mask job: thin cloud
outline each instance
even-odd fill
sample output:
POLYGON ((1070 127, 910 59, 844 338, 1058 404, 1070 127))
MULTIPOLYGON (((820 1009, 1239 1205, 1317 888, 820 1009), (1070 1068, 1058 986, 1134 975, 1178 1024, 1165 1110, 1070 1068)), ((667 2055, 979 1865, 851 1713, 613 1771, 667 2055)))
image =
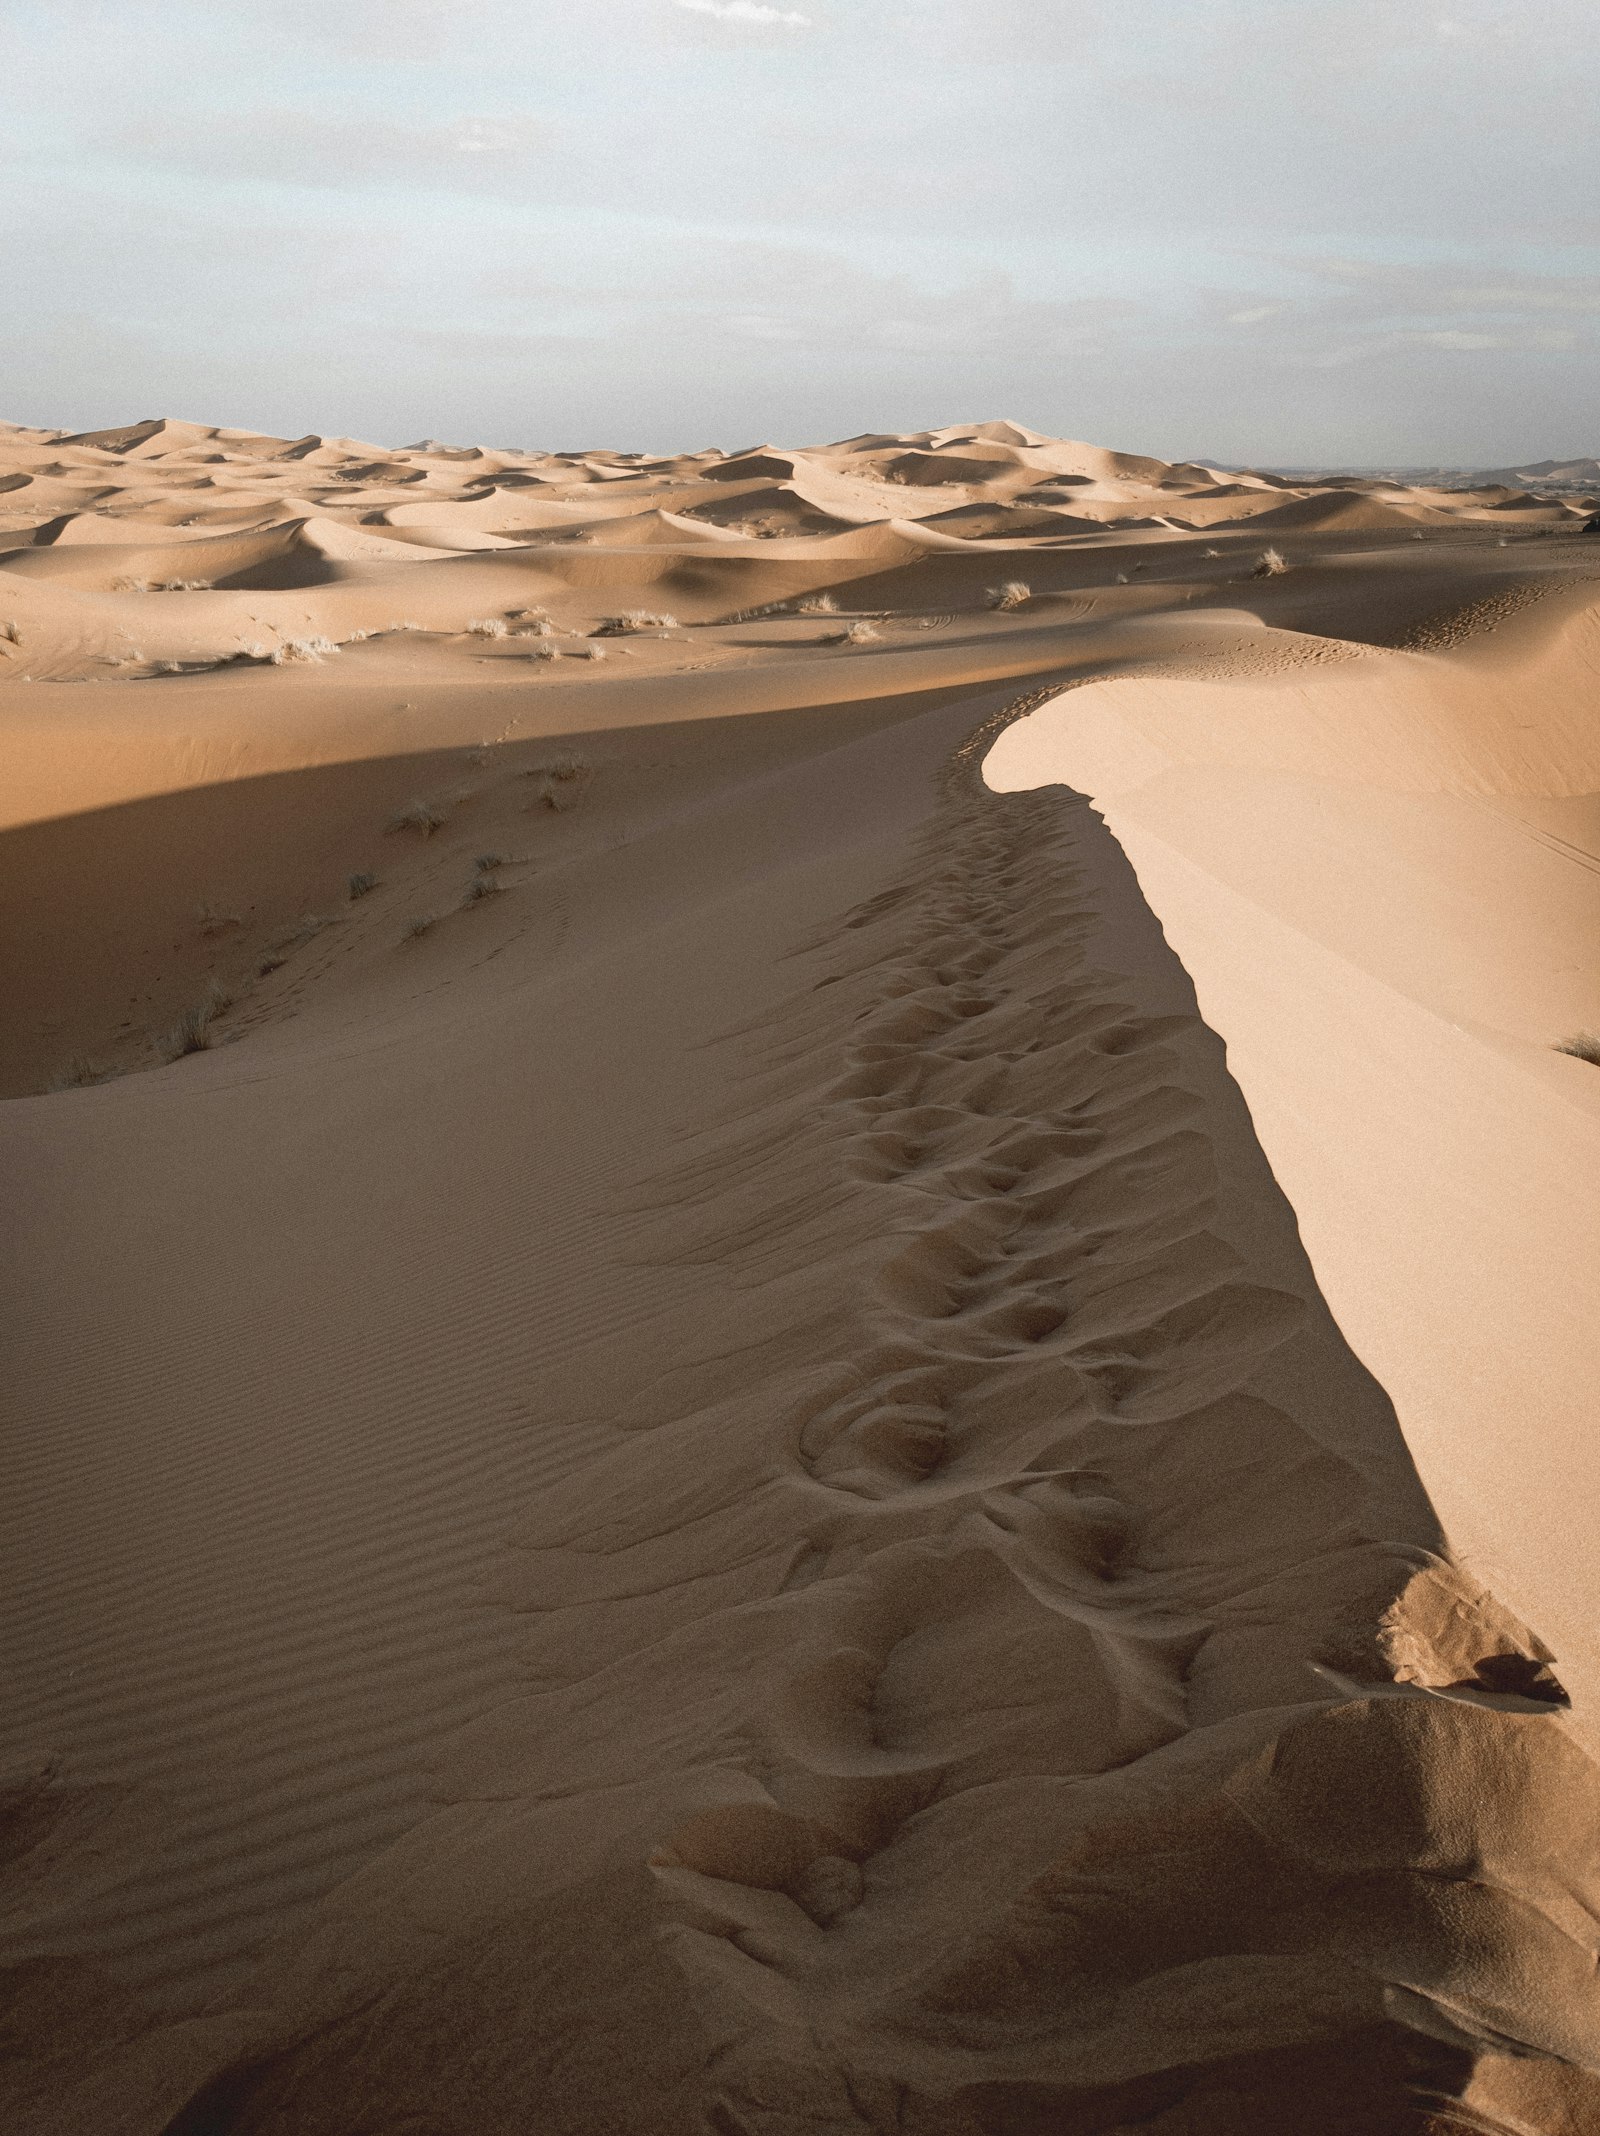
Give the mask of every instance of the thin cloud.
POLYGON ((763 4, 763 0, 676 0, 676 5, 682 9, 728 21, 768 26, 775 25, 798 28, 813 27, 812 18, 798 11, 763 4))

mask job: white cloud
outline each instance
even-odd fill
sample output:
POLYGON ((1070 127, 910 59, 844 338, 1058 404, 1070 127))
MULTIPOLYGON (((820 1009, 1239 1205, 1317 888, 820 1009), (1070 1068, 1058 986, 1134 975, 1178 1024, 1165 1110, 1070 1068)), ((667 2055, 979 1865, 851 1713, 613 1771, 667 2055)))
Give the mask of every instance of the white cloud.
POLYGON ((798 11, 763 4, 763 0, 676 0, 677 6, 688 11, 708 15, 727 21, 804 28, 812 27, 812 18, 798 11))

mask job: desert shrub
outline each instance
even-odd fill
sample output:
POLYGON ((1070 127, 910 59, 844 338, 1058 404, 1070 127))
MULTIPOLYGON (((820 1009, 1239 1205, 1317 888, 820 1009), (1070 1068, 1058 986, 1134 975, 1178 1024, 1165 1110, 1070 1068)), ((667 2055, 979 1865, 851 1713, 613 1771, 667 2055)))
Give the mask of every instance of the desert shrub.
POLYGON ((836 644, 861 645, 879 641, 880 635, 874 624, 866 620, 855 620, 843 631, 836 634, 828 642, 836 644))
POLYGON ((1600 1067, 1600 1036, 1588 1033, 1579 1033, 1556 1044, 1555 1050, 1600 1067))
POLYGON ((386 828, 391 833, 415 830, 425 839, 430 838, 444 821, 443 815, 425 801, 418 799, 413 801, 391 818, 386 828))
POLYGON ((474 862, 474 868, 480 872, 491 872, 505 864, 504 856, 498 853, 489 853, 476 856, 474 862))
POLYGON ((526 657, 532 660, 551 662, 560 658, 557 648, 546 640, 540 638, 528 648, 526 657))
POLYGON ((830 594, 822 593, 805 597, 794 603, 794 613, 807 616, 836 614, 838 607, 837 600, 830 594))
POLYGON ((357 901, 369 894, 379 886, 379 879, 375 873, 360 871, 349 874, 347 880, 347 889, 348 897, 351 902, 357 901))
POLYGON ((289 639, 279 644, 272 655, 273 664, 316 664, 329 655, 339 653, 340 645, 324 635, 314 635, 309 637, 289 639))
POLYGON ((988 590, 986 597, 987 604, 991 609, 1008 612, 1020 609, 1031 599, 1031 589, 1026 583, 1013 580, 988 590))
POLYGON ((169 1035, 166 1048, 168 1060, 175 1060, 209 1047, 212 1042, 212 1027, 216 1018, 231 1005, 231 995, 213 978, 199 1001, 186 1010, 169 1035))
POLYGON ((1289 567, 1285 558, 1275 547, 1269 547, 1262 554, 1253 570, 1253 577, 1264 578, 1283 574, 1289 567))
POLYGON ((467 888, 463 901, 466 906, 491 898, 501 893, 502 886, 495 874, 488 872, 479 872, 474 875, 467 888))
POLYGON ((579 656, 592 661, 604 660, 607 656, 606 647, 590 642, 579 648, 579 656))
POLYGON ((76 1088, 89 1087, 100 1081, 105 1071, 87 1057, 79 1055, 72 1058, 52 1076, 46 1090, 53 1094, 76 1088))
POLYGON ((668 630, 677 627, 677 619, 669 614, 636 610, 603 619, 594 636, 616 636, 668 630))
POLYGON ((484 618, 471 621, 467 626, 467 633, 490 639, 505 638, 508 634, 508 626, 503 620, 496 618, 484 618))
POLYGON ((431 912, 418 915, 408 923, 403 940, 414 940, 420 938, 433 928, 437 921, 437 915, 431 912))

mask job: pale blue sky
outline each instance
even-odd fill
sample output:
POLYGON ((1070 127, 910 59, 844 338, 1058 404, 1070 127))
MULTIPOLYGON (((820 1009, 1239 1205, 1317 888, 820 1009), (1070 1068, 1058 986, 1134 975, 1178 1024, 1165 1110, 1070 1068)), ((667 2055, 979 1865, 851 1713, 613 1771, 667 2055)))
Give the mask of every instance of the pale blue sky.
POLYGON ((819 438, 998 416, 1134 449, 1268 462, 1499 461, 1600 448, 1600 5, 1579 0, 204 0, 0 0, 9 117, 0 153, 0 412, 18 421, 86 426, 160 412, 287 431, 654 449, 819 438))

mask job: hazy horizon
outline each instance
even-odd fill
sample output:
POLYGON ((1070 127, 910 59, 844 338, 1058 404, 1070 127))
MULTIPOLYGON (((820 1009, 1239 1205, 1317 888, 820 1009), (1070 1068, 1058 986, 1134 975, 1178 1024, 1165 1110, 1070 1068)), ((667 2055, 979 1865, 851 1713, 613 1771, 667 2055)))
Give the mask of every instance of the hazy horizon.
POLYGON ((1600 239, 1593 109, 1600 83, 1600 17, 1580 1, 1416 0, 1149 0, 1135 13, 1094 0, 536 0, 266 0, 232 21, 189 0, 19 6, 7 21, 16 97, 0 223, 15 307, 0 336, 6 419, 56 429, 102 428, 153 413, 277 433, 661 451, 929 428, 994 417, 1155 455, 1281 466, 1492 466, 1592 452, 1600 239))

